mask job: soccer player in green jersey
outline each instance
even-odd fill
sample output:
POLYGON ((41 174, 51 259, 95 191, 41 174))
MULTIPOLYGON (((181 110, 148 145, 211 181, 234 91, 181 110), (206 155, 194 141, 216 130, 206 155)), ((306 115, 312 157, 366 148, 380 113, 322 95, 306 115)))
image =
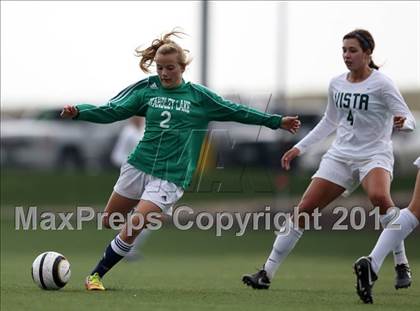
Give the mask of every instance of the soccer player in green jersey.
POLYGON ((150 72, 149 68, 155 61, 158 75, 146 78, 126 88, 104 105, 99 107, 86 104, 63 107, 62 117, 99 123, 109 123, 135 116, 145 116, 146 126, 144 136, 121 169, 120 175, 105 209, 104 226, 110 227, 110 219, 114 213, 128 214, 135 207, 132 215, 127 218, 120 232, 107 247, 102 258, 86 280, 85 285, 88 290, 105 290, 101 278, 129 252, 137 236, 148 223, 152 222, 149 216, 170 213, 172 207, 182 196, 185 188, 189 185, 197 165, 201 147, 210 121, 234 121, 246 124, 262 125, 274 129, 282 128, 294 134, 301 127, 298 118, 264 113, 230 101, 223 98, 201 85, 183 81, 183 74, 190 61, 185 50, 170 38, 181 33, 173 30, 159 39, 155 39, 149 47, 143 50, 136 50, 140 59, 140 68, 146 73, 150 72))

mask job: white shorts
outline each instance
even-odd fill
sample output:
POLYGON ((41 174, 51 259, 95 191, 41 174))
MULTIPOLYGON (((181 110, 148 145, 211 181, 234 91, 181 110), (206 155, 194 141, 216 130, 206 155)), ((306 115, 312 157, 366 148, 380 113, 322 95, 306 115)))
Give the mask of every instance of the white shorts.
POLYGON ((373 157, 372 159, 364 161, 349 161, 339 160, 327 154, 323 156, 323 157, 319 167, 315 174, 311 177, 313 178, 317 177, 325 179, 345 188, 346 192, 342 195, 346 196, 353 192, 372 169, 377 168, 382 168, 388 171, 392 181, 393 175, 393 160, 381 156, 373 157))
POLYGON ((173 183, 147 174, 128 163, 124 163, 121 168, 120 175, 114 187, 115 192, 124 197, 131 199, 140 200, 140 199, 149 201, 157 205, 165 213, 172 216, 172 207, 182 196, 184 192, 183 188, 179 187, 173 183))

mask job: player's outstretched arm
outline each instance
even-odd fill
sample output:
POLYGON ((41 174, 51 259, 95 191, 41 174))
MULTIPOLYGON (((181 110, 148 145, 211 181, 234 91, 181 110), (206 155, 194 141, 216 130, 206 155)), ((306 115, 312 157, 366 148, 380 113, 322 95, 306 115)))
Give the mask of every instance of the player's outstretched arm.
POLYGON ((298 118, 298 116, 292 116, 294 117, 288 116, 286 116, 282 118, 281 124, 281 128, 286 130, 293 134, 296 134, 299 129, 301 125, 301 123, 298 118))

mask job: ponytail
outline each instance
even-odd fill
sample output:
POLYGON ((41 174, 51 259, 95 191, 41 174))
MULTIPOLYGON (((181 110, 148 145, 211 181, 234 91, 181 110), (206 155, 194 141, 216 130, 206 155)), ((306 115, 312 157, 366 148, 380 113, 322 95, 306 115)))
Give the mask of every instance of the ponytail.
POLYGON ((371 59, 369 64, 368 66, 373 69, 379 70, 380 67, 374 63, 375 62, 371 59))
POLYGON ((154 61, 155 57, 158 52, 164 55, 172 53, 178 53, 178 60, 180 65, 185 68, 191 61, 186 54, 190 52, 184 49, 170 38, 173 36, 181 38, 181 36, 186 34, 182 32, 175 29, 170 32, 163 35, 161 38, 153 40, 151 45, 145 49, 140 49, 139 47, 135 49, 135 54, 137 57, 141 57, 139 65, 142 71, 146 73, 150 73, 150 68, 154 61))

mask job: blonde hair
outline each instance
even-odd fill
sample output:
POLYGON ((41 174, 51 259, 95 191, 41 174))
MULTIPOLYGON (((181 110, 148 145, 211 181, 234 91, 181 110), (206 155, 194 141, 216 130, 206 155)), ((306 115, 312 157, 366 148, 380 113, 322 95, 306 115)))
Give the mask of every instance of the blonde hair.
POLYGON ((184 68, 192 61, 188 56, 189 50, 184 49, 174 41, 170 38, 174 36, 180 38, 181 38, 181 35, 186 35, 184 32, 174 29, 170 32, 165 34, 158 39, 154 39, 151 45, 145 49, 140 49, 140 47, 135 49, 135 54, 137 57, 141 57, 139 65, 142 71, 146 73, 150 73, 149 67, 151 67, 154 61, 155 57, 157 53, 164 55, 174 53, 178 53, 178 63, 184 68))

